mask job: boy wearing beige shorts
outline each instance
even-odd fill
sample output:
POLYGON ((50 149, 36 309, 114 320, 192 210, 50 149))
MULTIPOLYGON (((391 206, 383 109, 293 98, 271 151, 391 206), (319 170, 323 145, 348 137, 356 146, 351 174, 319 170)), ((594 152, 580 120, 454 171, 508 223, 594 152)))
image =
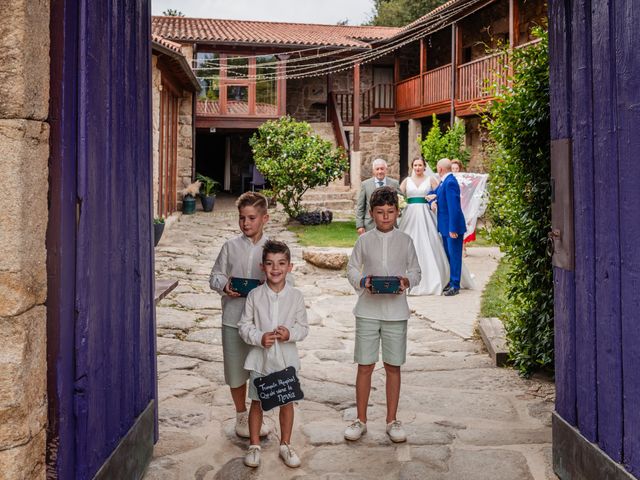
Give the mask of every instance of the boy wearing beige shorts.
MULTIPOLYGON (((248 371, 243 368, 250 346, 243 341, 238 332, 238 324, 245 306, 246 298, 232 288, 232 278, 239 278, 265 281, 264 273, 261 268, 262 250, 268 239, 263 233, 264 226, 269 220, 267 199, 261 194, 253 192, 246 192, 238 198, 236 204, 238 208, 241 234, 225 242, 215 262, 210 277, 210 287, 222 295, 222 340, 225 384, 229 385, 236 412, 235 432, 239 437, 250 438, 246 404, 248 371)), ((266 425, 262 424, 259 436, 264 436, 269 433, 266 425)))
POLYGON ((399 214, 397 192, 389 187, 381 187, 373 193, 370 200, 371 216, 375 222, 376 228, 360 236, 355 244, 348 266, 348 279, 359 296, 354 312, 356 319, 356 333, 354 359, 358 365, 356 389, 357 419, 345 429, 344 435, 347 440, 356 441, 367 431, 367 409, 371 386, 371 377, 382 345, 382 358, 386 374, 386 391, 387 399, 386 432, 393 442, 406 442, 406 434, 401 423, 396 417, 401 383, 400 367, 406 361, 407 325, 410 314, 405 291, 411 286, 420 283, 421 272, 412 238, 394 227, 399 214), (399 281, 399 293, 374 294, 372 290, 372 276, 396 277, 399 281))

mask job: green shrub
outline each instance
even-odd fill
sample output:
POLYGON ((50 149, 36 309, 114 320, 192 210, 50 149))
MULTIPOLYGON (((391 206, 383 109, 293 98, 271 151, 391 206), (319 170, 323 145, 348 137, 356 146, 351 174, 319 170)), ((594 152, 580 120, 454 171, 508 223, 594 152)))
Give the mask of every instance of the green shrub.
POLYGON ((312 133, 309 123, 296 121, 287 115, 279 119, 262 124, 250 140, 256 167, 269 183, 270 188, 266 193, 283 205, 285 211, 291 218, 295 218, 303 211, 301 205, 302 196, 308 189, 326 185, 341 176, 348 167, 347 156, 342 148, 337 149, 328 141, 312 133))
POLYGON ((441 158, 458 159, 466 166, 470 158, 470 153, 467 147, 464 146, 465 132, 464 122, 457 120, 452 127, 447 127, 447 130, 443 133, 440 126, 440 123, 435 114, 432 117, 433 124, 426 137, 421 142, 421 149, 423 157, 432 170, 436 172, 436 164, 441 158))
POLYGON ((511 268, 507 288, 509 301, 504 318, 511 358, 521 374, 527 375, 538 369, 553 369, 553 287, 551 259, 547 249, 547 234, 550 229, 550 128, 548 37, 541 29, 534 32, 542 41, 525 49, 518 49, 512 53, 513 75, 510 87, 502 90, 490 107, 484 119, 491 141, 489 148, 491 181, 489 187, 491 201, 488 210, 492 223, 491 236, 501 247, 511 268))

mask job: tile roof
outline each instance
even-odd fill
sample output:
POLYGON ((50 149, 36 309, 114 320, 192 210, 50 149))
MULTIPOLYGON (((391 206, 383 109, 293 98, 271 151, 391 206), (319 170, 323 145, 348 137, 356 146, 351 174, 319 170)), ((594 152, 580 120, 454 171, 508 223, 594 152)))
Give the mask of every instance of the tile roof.
POLYGON ((152 29, 154 33, 171 40, 183 42, 209 42, 253 44, 284 46, 322 46, 370 48, 368 41, 380 40, 391 37, 401 30, 393 27, 323 25, 317 24, 289 23, 254 21, 173 17, 152 17, 152 29))
POLYGON ((151 38, 152 36, 152 41, 169 49, 175 52, 175 53, 182 54, 181 45, 166 39, 159 35, 152 33, 151 38))
POLYGON ((465 3, 471 3, 470 0, 450 0, 437 7, 421 17, 405 26, 400 29, 399 33, 405 32, 407 30, 411 29, 416 26, 437 15, 457 5, 461 5, 465 3))

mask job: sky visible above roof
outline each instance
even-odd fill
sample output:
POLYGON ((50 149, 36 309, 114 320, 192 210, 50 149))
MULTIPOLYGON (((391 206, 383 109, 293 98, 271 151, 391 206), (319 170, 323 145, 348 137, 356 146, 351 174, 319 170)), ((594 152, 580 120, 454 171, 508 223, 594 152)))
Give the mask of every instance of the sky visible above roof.
POLYGON ((349 25, 359 25, 370 19, 373 6, 373 0, 242 0, 152 0, 152 15, 161 15, 166 9, 173 9, 181 11, 187 17, 284 22, 334 24, 347 18, 349 25))

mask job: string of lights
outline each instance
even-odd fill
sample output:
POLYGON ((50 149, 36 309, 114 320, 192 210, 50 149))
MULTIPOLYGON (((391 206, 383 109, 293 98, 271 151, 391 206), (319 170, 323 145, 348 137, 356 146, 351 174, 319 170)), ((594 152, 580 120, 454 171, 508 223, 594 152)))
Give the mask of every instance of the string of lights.
MULTIPOLYGON (((390 53, 410 43, 414 42, 447 25, 451 19, 461 11, 483 0, 474 0, 453 8, 428 20, 424 23, 419 23, 403 32, 403 34, 392 41, 373 48, 364 52, 359 52, 353 55, 324 62, 313 61, 320 56, 309 56, 298 59, 298 62, 306 62, 301 65, 291 65, 292 61, 287 61, 286 70, 283 75, 278 67, 279 62, 261 64, 260 68, 274 67, 275 72, 256 75, 245 75, 246 67, 239 68, 232 66, 226 66, 227 72, 241 74, 243 79, 258 81, 264 81, 286 79, 302 79, 336 73, 352 68, 356 64, 365 64, 390 53)), ((219 75, 198 77, 202 79, 214 81, 219 80, 219 75)), ((319 55, 326 56, 335 55, 337 51, 323 53, 319 55)))

